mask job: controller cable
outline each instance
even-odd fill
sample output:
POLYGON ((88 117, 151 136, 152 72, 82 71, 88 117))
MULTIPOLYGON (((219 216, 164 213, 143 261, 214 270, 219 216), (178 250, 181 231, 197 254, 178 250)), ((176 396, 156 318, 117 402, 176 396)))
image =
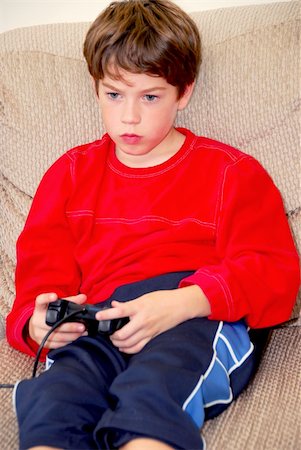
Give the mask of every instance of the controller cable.
MULTIPOLYGON (((37 351, 34 363, 32 374, 32 378, 35 378, 36 376, 38 365, 41 354, 46 342, 51 334, 61 325, 65 322, 72 317, 74 317, 80 313, 81 313, 85 310, 81 310, 79 311, 74 311, 57 322, 55 323, 47 333, 43 339, 37 351)), ((1 388, 13 389, 15 386, 15 384, 8 384, 4 383, 3 385, 1 382, 0 387, 1 388)))
POLYGON ((32 378, 35 378, 41 353, 44 347, 46 342, 51 334, 61 325, 65 322, 72 317, 74 317, 79 314, 85 311, 85 307, 83 310, 75 311, 62 318, 62 319, 55 323, 47 333, 43 339, 40 345, 36 354, 34 365, 33 367, 32 378))

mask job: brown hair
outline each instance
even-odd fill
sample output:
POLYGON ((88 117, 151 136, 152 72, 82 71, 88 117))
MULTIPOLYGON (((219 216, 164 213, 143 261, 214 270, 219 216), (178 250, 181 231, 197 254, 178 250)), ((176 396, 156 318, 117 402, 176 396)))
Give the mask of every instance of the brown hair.
POLYGON ((196 79, 201 61, 201 49, 199 32, 195 23, 183 10, 169 0, 126 0, 112 2, 95 20, 88 31, 84 44, 84 55, 87 62, 89 71, 98 86, 98 80, 103 79, 106 74, 116 78, 121 78, 118 69, 122 69, 132 73, 143 73, 164 77, 168 83, 177 87, 179 98, 183 95, 187 86, 196 79))

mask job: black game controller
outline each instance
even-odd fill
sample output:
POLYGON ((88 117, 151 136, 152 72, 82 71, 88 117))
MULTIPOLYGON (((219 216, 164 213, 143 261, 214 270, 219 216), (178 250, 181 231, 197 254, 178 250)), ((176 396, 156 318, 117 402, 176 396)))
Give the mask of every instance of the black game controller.
POLYGON ((72 314, 73 315, 65 320, 69 322, 83 322, 86 326, 89 335, 94 335, 98 333, 109 335, 113 334, 116 331, 124 326, 129 320, 128 318, 124 318, 98 321, 95 317, 96 313, 102 310, 110 308, 106 304, 105 306, 86 304, 82 305, 63 299, 57 299, 56 301, 49 303, 46 315, 46 324, 50 326, 54 325, 59 321, 72 314))

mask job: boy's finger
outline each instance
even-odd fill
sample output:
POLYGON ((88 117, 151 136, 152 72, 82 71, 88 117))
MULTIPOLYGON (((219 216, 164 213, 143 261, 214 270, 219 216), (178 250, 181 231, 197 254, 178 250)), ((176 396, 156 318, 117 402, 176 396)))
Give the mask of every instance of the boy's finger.
POLYGON ((67 345, 67 344, 72 342, 82 336, 86 336, 88 332, 83 332, 85 333, 76 333, 74 334, 70 333, 67 335, 59 335, 54 338, 50 339, 50 337, 47 341, 45 345, 46 348, 50 348, 52 349, 61 347, 67 345))
POLYGON ((63 324, 56 330, 60 333, 80 333, 85 331, 86 329, 85 325, 83 323, 77 322, 68 322, 63 324))
POLYGON ((41 294, 36 297, 36 306, 44 306, 44 307, 49 304, 49 303, 54 301, 57 300, 58 297, 56 293, 43 293, 45 294, 41 294))
POLYGON ((89 334, 85 331, 80 333, 79 332, 69 333, 60 333, 62 332, 56 333, 54 332, 50 339, 48 340, 51 342, 71 342, 75 340, 84 335, 85 335, 89 334))
MULTIPOLYGON (((45 294, 41 294, 36 297, 36 305, 40 306, 44 306, 58 299, 58 295, 55 293, 43 293, 45 294)), ((87 299, 87 296, 84 294, 79 294, 75 296, 64 297, 64 299, 80 304, 84 303, 87 299)))
POLYGON ((149 338, 145 338, 135 345, 130 347, 119 347, 119 351, 128 354, 135 354, 141 351, 149 341, 150 340, 149 338))
POLYGON ((77 294, 79 295, 64 297, 65 300, 71 301, 76 303, 79 304, 85 303, 87 299, 87 296, 84 294, 77 294))
POLYGON ((128 305, 129 302, 125 303, 114 301, 112 303, 112 308, 105 309, 98 312, 95 316, 97 320, 110 320, 114 319, 121 318, 129 317, 130 313, 130 309, 128 305))
POLYGON ((130 347, 137 344, 139 342, 146 337, 145 335, 145 331, 142 329, 138 329, 134 326, 132 322, 129 322, 129 323, 111 335, 110 338, 113 343, 116 347, 122 346, 123 347, 130 347))
POLYGON ((136 300, 132 300, 125 302, 119 302, 114 300, 111 304, 112 308, 117 310, 123 315, 119 317, 129 317, 133 315, 137 312, 137 305, 136 300))

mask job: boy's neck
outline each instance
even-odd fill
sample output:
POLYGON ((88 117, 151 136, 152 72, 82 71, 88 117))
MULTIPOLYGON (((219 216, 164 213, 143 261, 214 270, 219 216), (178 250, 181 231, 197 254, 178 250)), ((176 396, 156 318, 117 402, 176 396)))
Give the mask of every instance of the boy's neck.
POLYGON ((133 168, 142 168, 153 167, 161 164, 165 162, 175 155, 180 149, 183 145, 185 141, 185 135, 184 135, 174 128, 173 128, 162 142, 155 148, 151 150, 146 154, 140 155, 129 154, 117 148, 115 151, 117 159, 123 164, 128 167, 133 168))

